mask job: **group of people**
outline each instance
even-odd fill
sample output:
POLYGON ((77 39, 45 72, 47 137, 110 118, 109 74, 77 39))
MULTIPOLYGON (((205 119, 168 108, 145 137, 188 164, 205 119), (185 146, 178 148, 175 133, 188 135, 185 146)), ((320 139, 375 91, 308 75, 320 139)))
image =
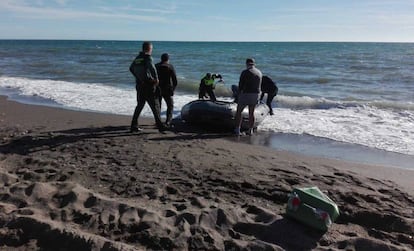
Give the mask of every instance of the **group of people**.
MULTIPOLYGON (((136 79, 137 105, 134 112, 130 129, 132 133, 143 130, 138 127, 138 119, 140 114, 146 103, 148 103, 152 111, 158 130, 162 132, 168 129, 171 124, 173 108, 173 97, 177 84, 177 79, 175 70, 172 64, 169 63, 169 55, 165 53, 161 55, 161 61, 154 65, 152 55, 153 46, 151 42, 143 42, 141 51, 131 64, 129 69, 136 79), (163 124, 160 115, 162 99, 164 99, 167 105, 166 120, 163 124)), ((275 83, 267 76, 263 76, 260 70, 255 67, 255 60, 249 57, 246 61, 246 69, 241 73, 240 77, 239 86, 232 86, 237 106, 235 135, 241 135, 240 131, 242 119, 241 113, 247 105, 249 112, 249 129, 246 134, 252 135, 255 121, 254 114, 255 107, 259 100, 262 101, 266 92, 267 96, 267 104, 270 110, 270 114, 273 115, 271 103, 273 99, 278 93, 278 89, 275 83)), ((211 101, 217 101, 214 93, 215 79, 223 80, 221 74, 214 74, 208 73, 201 79, 199 90, 199 99, 204 99, 207 93, 211 101)))
POLYGON ((138 127, 138 119, 140 114, 146 103, 148 103, 152 111, 157 127, 160 132, 167 130, 170 125, 172 119, 173 105, 173 98, 174 92, 177 86, 177 80, 174 67, 169 62, 169 55, 166 53, 162 54, 160 62, 154 65, 151 55, 152 54, 153 46, 151 42, 144 42, 142 45, 142 50, 131 64, 129 70, 134 76, 136 81, 137 101, 137 105, 134 112, 130 128, 131 132, 141 131, 142 129, 138 127), (161 117, 160 113, 161 109, 161 102, 163 98, 167 105, 167 114, 165 124, 161 122, 161 117))

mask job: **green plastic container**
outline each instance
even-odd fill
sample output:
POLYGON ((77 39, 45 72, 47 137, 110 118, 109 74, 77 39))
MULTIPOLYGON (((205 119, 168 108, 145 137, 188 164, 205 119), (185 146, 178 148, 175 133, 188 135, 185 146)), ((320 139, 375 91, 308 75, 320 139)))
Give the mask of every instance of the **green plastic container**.
POLYGON ((331 224, 336 220, 339 215, 339 210, 337 206, 328 196, 323 193, 316 187, 311 187, 309 188, 295 188, 289 195, 288 206, 287 204, 286 212, 287 216, 294 218, 294 219, 318 230, 327 231, 331 224))

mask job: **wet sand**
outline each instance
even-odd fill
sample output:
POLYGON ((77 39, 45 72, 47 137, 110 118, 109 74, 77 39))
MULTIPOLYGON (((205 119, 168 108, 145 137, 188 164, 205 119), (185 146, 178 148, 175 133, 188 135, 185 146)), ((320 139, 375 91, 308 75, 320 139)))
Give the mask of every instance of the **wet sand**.
POLYGON ((244 137, 239 139, 234 138, 235 141, 254 145, 266 146, 278 150, 282 150, 309 156, 323 157, 325 158, 343 160, 350 162, 387 167, 401 168, 414 170, 414 156, 410 155, 386 151, 384 150, 371 148, 366 146, 342 142, 336 141, 330 139, 309 135, 305 135, 281 133, 262 132, 254 137, 244 137))
POLYGON ((75 111, 15 103, 0 97, 0 223, 0 249, 17 250, 240 250, 414 250, 414 193, 413 170, 390 168, 307 156, 262 146, 236 142, 233 136, 225 133, 205 132, 177 121, 174 130, 161 134, 156 130, 152 119, 139 120, 145 131, 129 134, 130 117, 75 111), (319 232, 284 216, 288 193, 295 187, 317 186, 324 191, 338 204, 341 215, 326 233, 319 232))

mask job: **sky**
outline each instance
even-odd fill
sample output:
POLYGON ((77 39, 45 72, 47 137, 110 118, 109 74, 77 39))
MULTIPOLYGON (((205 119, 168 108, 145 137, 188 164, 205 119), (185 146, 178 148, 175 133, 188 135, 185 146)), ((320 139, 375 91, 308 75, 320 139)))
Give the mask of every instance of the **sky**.
POLYGON ((193 41, 351 41, 374 42, 414 42, 414 0, 255 0, 210 0, 206 1, 190 0, 49 0, 0 0, 0 39, 63 39, 112 40, 193 41))

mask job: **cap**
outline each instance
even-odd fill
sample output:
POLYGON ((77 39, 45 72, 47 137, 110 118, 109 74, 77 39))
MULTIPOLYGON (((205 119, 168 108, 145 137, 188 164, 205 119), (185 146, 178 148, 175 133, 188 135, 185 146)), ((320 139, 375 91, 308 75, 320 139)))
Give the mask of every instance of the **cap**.
POLYGON ((161 60, 164 61, 164 62, 169 60, 169 54, 167 53, 165 53, 161 55, 161 60))
POLYGON ((246 65, 255 65, 255 60, 252 58, 247 58, 246 61, 246 65))

